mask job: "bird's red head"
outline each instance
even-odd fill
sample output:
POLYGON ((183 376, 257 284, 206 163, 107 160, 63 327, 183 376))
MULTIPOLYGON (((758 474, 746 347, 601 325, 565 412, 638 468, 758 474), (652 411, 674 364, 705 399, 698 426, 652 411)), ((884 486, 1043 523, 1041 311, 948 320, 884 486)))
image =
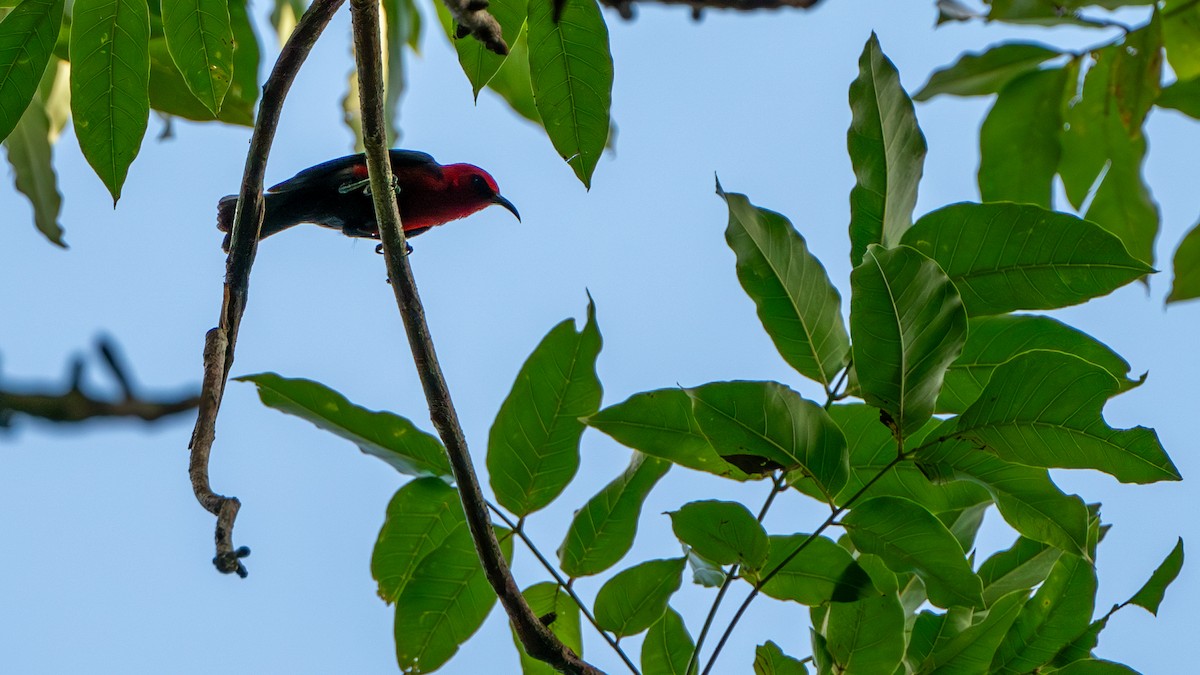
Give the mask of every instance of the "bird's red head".
MULTIPOLYGON (((493 204, 497 204, 508 210, 520 220, 519 213, 513 204, 499 194, 499 188, 492 176, 482 169, 471 164, 453 164, 441 167, 442 176, 436 189, 428 194, 429 200, 413 200, 421 203, 411 203, 404 215, 407 230, 411 221, 415 227, 436 225, 468 216, 493 204)), ((401 200, 405 199, 405 192, 401 190, 401 200)))

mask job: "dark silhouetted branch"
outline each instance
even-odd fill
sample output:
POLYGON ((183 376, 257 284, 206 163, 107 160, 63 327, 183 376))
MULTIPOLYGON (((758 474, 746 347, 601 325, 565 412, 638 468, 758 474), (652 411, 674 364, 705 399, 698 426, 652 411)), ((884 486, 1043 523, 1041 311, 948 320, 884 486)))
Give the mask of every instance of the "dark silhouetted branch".
POLYGON ((102 337, 97 340, 96 348, 118 387, 119 398, 94 396, 83 390, 84 360, 78 357, 72 360, 66 386, 61 388, 40 389, 36 387, 12 389, 0 386, 0 426, 7 426, 15 415, 24 415, 58 423, 75 422, 99 418, 134 418, 151 421, 197 408, 200 398, 194 393, 173 397, 148 398, 139 394, 116 346, 108 338, 102 337))
POLYGON ((267 160, 287 92, 314 44, 344 0, 315 0, 300 20, 285 44, 265 85, 245 167, 231 238, 219 325, 207 332, 204 351, 204 376, 200 410, 189 447, 191 451, 189 470, 195 496, 205 509, 217 516, 215 565, 220 572, 246 576, 246 568, 240 560, 250 553, 246 547, 233 549, 232 532, 240 503, 236 498, 215 494, 210 487, 208 466, 215 435, 216 419, 231 366, 240 322, 246 306, 250 271, 254 260, 263 213, 263 182, 267 160))
POLYGON ((385 131, 383 80, 377 0, 351 0, 352 20, 358 76, 363 137, 372 194, 389 276, 430 410, 431 419, 445 445, 472 536, 486 576, 495 591, 527 653, 562 672, 576 674, 595 674, 601 672, 584 661, 554 635, 531 610, 520 591, 500 550, 460 424, 441 370, 406 253, 406 246, 394 191, 385 131))

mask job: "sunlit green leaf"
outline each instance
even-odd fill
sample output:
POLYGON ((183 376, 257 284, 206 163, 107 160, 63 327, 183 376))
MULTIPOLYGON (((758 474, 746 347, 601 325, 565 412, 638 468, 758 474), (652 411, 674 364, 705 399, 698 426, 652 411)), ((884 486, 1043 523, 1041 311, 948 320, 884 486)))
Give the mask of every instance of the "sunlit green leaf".
POLYGON ((1016 591, 998 600, 990 609, 984 620, 946 639, 939 640, 921 666, 919 672, 934 675, 985 675, 997 648, 1021 610, 1026 597, 1024 591, 1016 591))
POLYGON ((1137 382, 1126 378, 1130 368, 1129 364, 1107 346, 1085 333, 1049 317, 1032 315, 999 315, 974 317, 968 323, 968 338, 961 354, 947 372, 937 407, 937 412, 960 413, 978 398, 996 367, 1021 353, 1037 349, 1049 349, 1073 354, 1102 367, 1119 380, 1124 388, 1135 386, 1137 382))
POLYGON ((1120 383, 1101 367, 1073 355, 1050 351, 1033 351, 1020 355, 996 369, 979 400, 959 417, 952 437, 964 440, 995 454, 1006 461, 1050 468, 1091 468, 1111 474, 1123 482, 1147 483, 1162 480, 1180 480, 1179 473, 1163 449, 1154 431, 1143 427, 1121 430, 1110 428, 1100 415, 1105 401, 1120 391, 1120 383))
POLYGON ((627 469, 598 493, 576 512, 558 553, 562 571, 572 578, 596 574, 616 564, 628 551, 632 545, 643 503, 652 488, 666 473, 670 466, 669 462, 635 452, 627 469))
POLYGON ((4 141, 8 162, 12 168, 15 187, 29 199, 37 228, 52 243, 65 248, 62 228, 58 221, 62 199, 57 186, 57 179, 52 161, 51 131, 46 111, 40 100, 35 99, 25 110, 19 122, 4 141))
POLYGON ((594 615, 600 627, 613 633, 618 638, 637 634, 647 629, 664 615, 670 597, 681 586, 681 575, 685 565, 685 558, 646 561, 620 572, 605 583, 596 595, 594 615))
POLYGON ((693 415, 691 399, 685 390, 672 388, 634 394, 624 402, 605 408, 586 419, 588 425, 610 436, 619 442, 642 453, 670 461, 681 466, 740 481, 747 480, 748 475, 720 457, 702 433, 693 415))
POLYGON ((849 98, 853 117, 848 136, 848 147, 857 182, 850 195, 851 213, 851 265, 860 265, 869 244, 881 244, 888 247, 896 245, 910 225, 927 146, 916 120, 913 104, 901 85, 895 66, 883 53, 876 36, 873 32, 859 60, 859 75, 851 85, 849 98))
POLYGON ((980 565, 978 573, 984 585, 983 596, 986 605, 990 607, 1002 597, 1014 591, 1022 590, 1027 591, 1045 581, 1055 563, 1062 554, 1061 550, 1048 544, 1020 536, 1011 548, 993 554, 980 565))
POLYGON ((487 466, 492 487, 500 504, 516 515, 523 516, 542 508, 558 496, 575 475, 579 465, 579 443, 585 425, 579 420, 598 411, 602 390, 595 371, 595 362, 601 347, 601 337, 596 323, 594 304, 589 301, 586 326, 576 332, 574 321, 569 319, 557 325, 546 335, 523 365, 510 392, 497 415, 489 435, 487 466))
POLYGON ((825 637, 825 647, 838 673, 892 673, 901 663, 905 646, 904 626, 905 622, 904 612, 894 593, 866 598, 853 603, 834 603, 829 605, 822 631, 825 637))
POLYGON ((514 112, 535 123, 541 125, 541 118, 534 99, 529 62, 528 30, 524 26, 517 39, 509 44, 510 52, 508 57, 488 82, 487 87, 503 98, 514 112))
POLYGON ((771 536, 768 558, 758 571, 753 569, 745 570, 744 577, 754 585, 767 574, 783 565, 761 589, 764 594, 780 600, 789 600, 812 606, 830 602, 839 603, 853 602, 877 594, 870 578, 848 551, 827 538, 803 534, 795 534, 784 536, 771 536), (804 547, 798 554, 792 555, 803 543, 804 547))
POLYGON ((1171 68, 1179 79, 1184 80, 1200 76, 1200 5, 1189 0, 1166 0, 1161 10, 1163 38, 1167 60, 1171 68))
POLYGON ((1166 299, 1168 303, 1192 299, 1200 297, 1200 224, 1196 224, 1185 236, 1175 251, 1173 263, 1174 276, 1170 293, 1166 299))
POLYGON ((554 20, 554 3, 534 2, 529 4, 528 31, 530 69, 535 102, 546 132, 558 153, 569 164, 585 187, 590 187, 592 175, 609 136, 613 66, 606 25, 595 0, 572 0, 563 4, 560 19, 554 20))
POLYGON ((74 131, 84 156, 111 193, 116 204, 129 167, 138 153, 148 122, 149 110, 148 82, 149 78, 149 11, 145 0, 76 0, 73 7, 70 42, 71 70, 71 100, 74 131))
POLYGON ((1041 666, 1050 662, 1058 651, 1089 626, 1094 607, 1097 584, 1095 571, 1090 562, 1073 555, 1064 555, 1059 558, 1047 579, 1025 605, 1005 636, 993 658, 990 670, 997 673, 1023 673, 1035 671, 1041 666))
POLYGON ((1085 659, 1073 662, 1061 669, 1054 671, 1055 675, 1139 675, 1138 671, 1121 664, 1109 661, 1097 659, 1085 659))
MULTIPOLYGON (((553 582, 542 582, 526 588, 523 594, 534 615, 543 618, 550 618, 548 625, 551 631, 560 641, 579 655, 583 655, 580 608, 566 591, 553 582)), ((557 671, 549 665, 528 655, 514 630, 513 638, 520 657, 522 675, 556 675, 557 671)))
POLYGON ((1190 117, 1200 119, 1200 76, 1187 80, 1181 79, 1164 88, 1156 102, 1159 107, 1177 110, 1190 117))
POLYGON ((947 368, 958 356, 966 337, 967 316, 955 286, 935 262, 913 248, 904 246, 889 250, 877 246, 868 249, 862 264, 851 273, 852 296, 850 325, 856 374, 862 398, 889 414, 898 435, 907 436, 921 427, 930 419, 947 368))
POLYGON ((760 645, 756 648, 754 663, 754 675, 805 675, 809 672, 802 662, 785 654, 779 646, 769 639, 765 644, 760 645))
POLYGON ((957 203, 924 215, 905 236, 904 242, 934 259, 954 282, 970 315, 1001 314, 1020 309, 1046 309, 1073 305, 1110 292, 1153 271, 1150 266, 1130 256, 1119 239, 1091 222, 1031 205, 1003 203, 979 204, 957 203))
MULTIPOLYGON (((497 598, 486 577, 475 550, 468 528, 464 526, 456 529, 434 550, 425 557, 396 601, 394 635, 398 665, 405 673, 431 673, 448 661, 485 620, 497 598)), ((510 531, 497 527, 497 535, 503 556, 512 557, 512 539, 510 531)))
POLYGON ((435 478, 422 478, 411 481, 396 492, 388 507, 387 516, 376 543, 371 562, 372 575, 379 585, 378 593, 385 602, 395 602, 425 558, 440 546, 456 530, 467 527, 457 491, 442 480, 435 478))
POLYGON ((725 238, 737 257, 737 274, 743 288, 756 304, 759 318, 784 360, 802 374, 820 383, 829 391, 837 374, 846 364, 849 357, 850 345, 841 311, 841 298, 822 265, 809 251, 804 239, 784 216, 755 206, 744 195, 724 192, 718 183, 718 194, 727 202, 729 217, 725 238))
POLYGON ((678 510, 670 513, 673 531, 678 539, 692 548, 701 556, 713 562, 724 565, 738 563, 750 569, 759 569, 767 558, 768 542, 766 533, 762 526, 746 507, 738 503, 713 500, 688 502, 678 510))
POLYGON ((1074 78, 1078 70, 1072 61, 1072 67, 1038 70, 1017 77, 1003 87, 980 129, 980 163, 978 179, 982 202, 1009 201, 1034 204, 1051 209, 1052 182, 1057 170, 1061 150, 1059 140, 1063 125, 1062 117, 1066 98, 1074 94, 1074 78))
POLYGON ((830 498, 838 492, 846 479, 848 468, 845 441, 840 431, 822 408, 779 383, 738 381, 712 383, 687 390, 693 401, 695 418, 708 441, 722 456, 743 455, 765 458, 789 471, 799 470, 830 498))
POLYGON ((407 475, 449 477, 452 473, 443 445, 437 438, 416 428, 410 420, 388 412, 374 412, 353 404, 337 392, 311 380, 283 378, 272 372, 234 378, 254 383, 264 405, 309 421, 320 428, 355 443, 363 453, 382 459, 398 471, 407 475))
POLYGON ((441 24, 456 49, 461 67, 471 84, 475 97, 484 88, 511 54, 511 49, 525 23, 528 3, 522 0, 490 0, 486 10, 500 23, 502 37, 510 49, 510 55, 506 56, 494 53, 485 47, 481 41, 469 35, 461 38, 456 37, 454 21, 448 9, 440 2, 435 4, 441 24))
POLYGON ((162 18, 164 34, 169 52, 192 93, 214 116, 220 109, 224 98, 230 86, 233 69, 234 38, 231 26, 227 0, 162 0, 162 18))
POLYGON ((1128 602, 1142 607, 1156 615, 1167 588, 1175 579, 1181 570, 1184 560, 1183 539, 1179 538, 1176 545, 1155 571, 1150 578, 1128 602))
MULTIPOLYGON (((649 627, 641 649, 641 665, 642 675, 684 675, 689 660, 694 649, 694 643, 679 613, 668 606, 663 616, 649 627)), ((694 675, 698 671, 695 663, 690 675, 694 675)))
POLYGON ((1036 43, 1024 42, 1008 42, 996 45, 978 53, 966 52, 953 65, 934 71, 927 82, 913 98, 918 101, 924 101, 938 95, 977 96, 997 93, 1014 78, 1035 69, 1040 64, 1061 55, 1059 50, 1036 43))
POLYGON ((925 582, 930 602, 944 608, 953 606, 982 607, 981 582, 968 565, 962 550, 953 536, 937 518, 915 503, 896 497, 880 497, 857 504, 841 521, 858 551, 879 555, 896 572, 915 572, 925 582))
POLYGON ((50 58, 62 21, 64 6, 63 0, 24 0, 0 21, 0 140, 5 139, 17 126, 37 89, 50 58))

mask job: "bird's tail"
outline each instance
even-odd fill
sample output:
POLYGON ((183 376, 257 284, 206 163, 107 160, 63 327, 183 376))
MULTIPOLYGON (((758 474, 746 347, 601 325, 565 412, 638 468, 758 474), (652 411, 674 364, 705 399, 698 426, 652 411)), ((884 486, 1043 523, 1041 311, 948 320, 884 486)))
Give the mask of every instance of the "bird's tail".
MULTIPOLYGON (((285 195, 276 193, 264 193, 264 219, 260 231, 260 240, 298 223, 287 211, 295 210, 287 208, 290 203, 285 200, 285 195)), ((230 249, 232 228, 234 221, 238 199, 238 195, 229 195, 219 199, 217 211, 217 230, 226 233, 222 244, 222 248, 227 254, 230 249)))

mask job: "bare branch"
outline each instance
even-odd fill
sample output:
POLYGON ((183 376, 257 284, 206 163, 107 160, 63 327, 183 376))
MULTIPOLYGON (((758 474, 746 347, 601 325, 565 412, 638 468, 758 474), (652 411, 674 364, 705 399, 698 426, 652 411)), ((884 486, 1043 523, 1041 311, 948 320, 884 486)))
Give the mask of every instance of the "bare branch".
POLYGON ((584 661, 554 635, 531 610, 512 576, 495 536, 478 480, 471 462, 465 438, 440 367, 406 253, 406 246, 394 191, 386 138, 383 104, 383 82, 378 4, 375 0, 351 0, 352 20, 358 76, 363 137, 372 195, 388 272, 430 410, 431 419, 446 447, 468 524, 487 579, 495 591, 527 653, 564 673, 593 675, 601 672, 584 661))
POLYGON ((212 492, 209 481, 208 466, 215 434, 216 419, 231 366, 240 322, 246 306, 250 270, 254 260, 263 213, 263 182, 267 160, 286 95, 298 71, 318 38, 344 0, 314 0, 298 23, 285 44, 265 85, 245 167, 231 238, 219 325, 207 332, 204 353, 204 377, 200 410, 189 446, 191 450, 189 471, 196 498, 205 509, 217 516, 215 565, 220 572, 246 576, 246 568, 240 560, 250 553, 245 547, 234 550, 232 532, 240 503, 235 497, 226 497, 212 492))
POLYGON ((501 55, 507 55, 509 49, 502 36, 500 24, 487 10, 489 4, 488 0, 443 0, 443 4, 447 7, 458 28, 458 32, 456 36, 460 39, 470 35, 483 44, 489 50, 501 55))
POLYGON ((0 426, 6 426, 14 415, 25 415, 59 423, 84 421, 89 419, 125 417, 151 421, 197 408, 200 398, 194 393, 174 397, 144 398, 138 395, 113 343, 105 337, 98 341, 97 349, 102 359, 108 366, 120 393, 118 401, 97 397, 83 391, 84 360, 78 357, 72 359, 66 386, 59 388, 24 390, 0 388, 0 426))

